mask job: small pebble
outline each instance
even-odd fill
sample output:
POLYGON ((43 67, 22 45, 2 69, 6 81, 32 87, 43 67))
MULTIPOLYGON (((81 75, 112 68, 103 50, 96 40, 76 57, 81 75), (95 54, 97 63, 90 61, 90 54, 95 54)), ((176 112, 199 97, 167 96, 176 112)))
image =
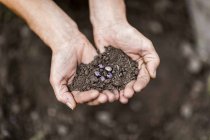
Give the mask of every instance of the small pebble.
POLYGON ((109 66, 106 66, 105 69, 106 71, 111 72, 112 70, 113 69, 109 66))
POLYGON ((111 82, 111 79, 107 79, 103 82, 107 84, 111 82))
POLYGON ((89 71, 87 70, 85 70, 85 75, 88 75, 89 73, 89 71))
POLYGON ((135 62, 131 62, 130 65, 131 63, 131 67, 135 67, 136 66, 135 62))
POLYGON ((86 89, 87 86, 85 85, 81 88, 86 89))
POLYGON ((107 56, 103 56, 104 61, 106 57, 107 56))
POLYGON ((116 65, 116 69, 119 70, 120 69, 119 65, 116 65))
POLYGON ((109 59, 109 57, 107 57, 106 56, 105 61, 108 61, 109 59))
POLYGON ((120 81, 116 80, 118 81, 114 81, 113 85, 118 87, 119 86, 121 85, 120 81))
POLYGON ((123 75, 126 75, 126 72, 123 72, 123 75))
POLYGON ((119 77, 122 77, 123 75, 122 71, 120 74, 119 72, 119 77))
POLYGON ((132 76, 134 77, 129 78, 132 80, 136 80, 136 77, 132 76))

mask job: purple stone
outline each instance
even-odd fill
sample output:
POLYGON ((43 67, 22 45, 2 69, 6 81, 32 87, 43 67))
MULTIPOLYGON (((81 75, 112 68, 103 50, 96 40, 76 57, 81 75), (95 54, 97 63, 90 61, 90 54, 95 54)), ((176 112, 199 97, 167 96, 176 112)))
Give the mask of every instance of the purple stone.
POLYGON ((100 77, 101 75, 99 71, 95 71, 94 73, 96 77, 100 77))
POLYGON ((99 64, 98 67, 102 69, 104 68, 104 65, 103 64, 99 64))
POLYGON ((109 73, 105 76, 108 76, 106 77, 110 79, 114 76, 113 75, 112 73, 109 73))
POLYGON ((104 76, 101 76, 100 79, 101 81, 105 81, 106 80, 104 76))

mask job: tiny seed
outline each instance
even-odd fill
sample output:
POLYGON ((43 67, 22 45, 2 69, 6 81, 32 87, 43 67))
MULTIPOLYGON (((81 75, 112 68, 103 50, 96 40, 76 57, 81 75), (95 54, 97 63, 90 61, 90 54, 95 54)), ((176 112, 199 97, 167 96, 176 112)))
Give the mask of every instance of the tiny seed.
POLYGON ((113 69, 109 66, 106 66, 105 69, 106 71, 111 72, 112 70, 113 69))
POLYGON ((94 73, 96 77, 100 77, 101 75, 99 71, 95 71, 94 73))

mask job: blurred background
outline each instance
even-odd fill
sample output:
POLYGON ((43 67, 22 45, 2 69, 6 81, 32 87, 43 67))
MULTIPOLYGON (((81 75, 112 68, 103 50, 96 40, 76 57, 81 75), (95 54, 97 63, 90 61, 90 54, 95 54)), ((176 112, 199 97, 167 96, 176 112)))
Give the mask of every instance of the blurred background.
MULTIPOLYGON (((158 70, 157 78, 151 81, 142 93, 137 93, 126 106, 119 103, 115 103, 92 107, 81 105, 73 111, 69 110, 66 106, 58 102, 55 97, 49 82, 49 76, 51 52, 43 43, 28 27, 20 18, 15 15, 2 5, 0 5, 0 140, 99 140, 194 140, 210 140, 210 31, 210 0, 131 0, 126 1, 127 9, 127 16, 130 23, 146 36, 153 41, 161 60, 161 64, 158 70)), ((89 19, 88 2, 83 0, 57 0, 56 3, 64 9, 78 24, 82 32, 93 42, 92 29, 89 19)))

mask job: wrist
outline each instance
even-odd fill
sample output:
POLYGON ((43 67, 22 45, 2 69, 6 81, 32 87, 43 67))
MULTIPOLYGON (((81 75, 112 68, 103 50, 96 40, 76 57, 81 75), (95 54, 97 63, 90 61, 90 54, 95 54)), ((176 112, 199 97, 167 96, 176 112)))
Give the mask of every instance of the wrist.
POLYGON ((61 23, 60 28, 58 28, 58 26, 53 25, 56 23, 50 23, 48 30, 44 30, 46 29, 36 32, 38 31, 32 27, 33 29, 45 43, 53 52, 56 52, 65 48, 69 47, 69 44, 72 44, 72 42, 76 42, 74 41, 78 39, 81 34, 81 33, 78 28, 76 24, 66 23, 61 23))
POLYGON ((101 27, 108 27, 112 25, 125 22, 125 23, 127 22, 126 15, 125 5, 123 0, 108 0, 104 1, 94 0, 89 0, 90 10, 90 19, 92 24, 94 28, 101 27))
POLYGON ((112 19, 108 18, 103 18, 102 16, 102 19, 97 18, 93 16, 89 18, 91 19, 91 23, 94 29, 102 29, 107 28, 120 24, 126 24, 128 23, 127 19, 123 18, 110 18, 112 19))

